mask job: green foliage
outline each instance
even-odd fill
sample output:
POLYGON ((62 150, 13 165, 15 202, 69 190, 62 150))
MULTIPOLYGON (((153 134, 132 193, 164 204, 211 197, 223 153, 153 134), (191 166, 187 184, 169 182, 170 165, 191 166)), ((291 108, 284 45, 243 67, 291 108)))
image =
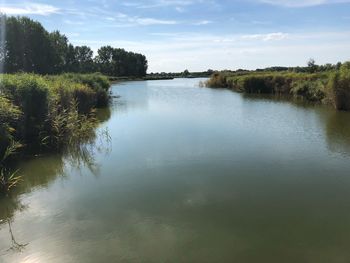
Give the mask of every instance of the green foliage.
POLYGON ((213 88, 224 88, 228 87, 227 78, 227 77, 224 71, 219 73, 214 73, 211 77, 207 82, 206 85, 213 88))
POLYGON ((21 180, 21 176, 17 176, 18 169, 17 171, 13 171, 9 168, 7 167, 6 163, 11 156, 16 154, 19 149, 23 147, 20 143, 13 141, 12 140, 6 148, 5 151, 1 153, 0 158, 0 194, 5 193, 6 193, 11 190, 11 188, 15 187, 21 180))
POLYGON ((110 46, 104 46, 99 49, 97 57, 95 58, 96 68, 98 71, 106 75, 111 76, 118 77, 122 76, 131 77, 145 77, 148 67, 148 63, 146 58, 144 55, 131 52, 128 52, 123 49, 114 48, 110 46))
MULTIPOLYGON (((80 83, 91 88, 95 93, 96 101, 96 106, 99 107, 103 107, 107 105, 109 100, 109 96, 108 92, 110 85, 109 79, 105 76, 102 75, 98 73, 93 73, 95 74, 64 74, 62 77, 70 80, 76 83, 80 83)), ((81 105, 81 102, 86 100, 79 100, 79 98, 76 98, 81 105)))
POLYGON ((291 93, 295 96, 301 97, 304 98, 309 101, 316 102, 321 102, 326 96, 326 91, 325 86, 320 80, 314 81, 307 80, 309 81, 302 81, 296 82, 294 86, 291 91, 291 93))
POLYGON ((1 156, 5 156, 5 153, 8 146, 9 146, 14 134, 16 130, 16 127, 22 115, 21 112, 18 107, 15 106, 11 103, 12 102, 4 97, 0 96, 0 154, 0 159, 4 159, 1 156))
POLYGON ((146 57, 144 55, 126 51, 122 49, 113 48, 109 46, 100 48, 98 54, 95 58, 93 52, 89 46, 74 46, 70 44, 67 37, 58 31, 50 33, 38 22, 32 20, 26 17, 8 17, 0 14, 0 30, 6 27, 6 32, 1 31, 0 65, 4 65, 4 73, 11 73, 24 72, 42 74, 60 74, 65 72, 82 73, 92 73, 97 71, 110 76, 124 76, 145 77, 148 66, 146 57))
POLYGON ((43 144, 52 148, 60 149, 67 145, 77 145, 82 142, 87 140, 92 137, 94 129, 97 123, 95 116, 94 111, 92 111, 88 114, 80 114, 78 108, 78 103, 73 99, 70 103, 70 107, 60 110, 59 107, 54 107, 51 112, 47 120, 48 125, 48 129, 41 134, 42 144, 43 144))
POLYGON ((333 97, 333 102, 336 109, 341 110, 350 110, 350 62, 345 62, 340 68, 340 70, 333 74, 330 81, 330 85, 333 97))
POLYGON ((19 127, 20 131, 18 131, 24 139, 29 141, 34 139, 43 127, 43 124, 47 115, 48 107, 48 86, 44 78, 29 74, 20 74, 18 75, 5 75, 0 84, 0 89, 3 94, 12 101, 12 103, 18 107, 23 114, 22 123, 19 127))
MULTIPOLYGON (((109 93, 109 83, 107 78, 99 74, 85 75, 81 75, 67 74, 59 76, 50 76, 44 77, 32 74, 15 74, 17 75, 4 74, 0 83, 0 152, 4 152, 9 143, 13 139, 28 144, 32 144, 41 145, 43 139, 56 133, 57 127, 65 131, 57 134, 65 134, 60 139, 84 137, 87 130, 92 128, 94 121, 93 114, 95 108, 108 103, 109 93), (104 100, 102 104, 101 96, 104 100)), ((55 140, 54 145, 66 143, 55 140)), ((44 145, 50 146, 47 140, 44 145)))
MULTIPOLYGON (((241 71, 232 72, 226 71, 214 73, 205 85, 211 87, 228 88, 239 92, 252 93, 283 94, 303 98, 308 101, 317 102, 322 102, 327 103, 330 99, 330 95, 327 83, 332 79, 331 84, 333 92, 333 100, 337 109, 350 109, 350 90, 349 86, 350 80, 349 67, 349 63, 344 63, 341 67, 339 71, 335 71, 333 67, 329 66, 330 71, 324 71, 313 73, 299 73, 288 71, 241 71)), ((315 66, 313 62, 311 66, 315 66)))

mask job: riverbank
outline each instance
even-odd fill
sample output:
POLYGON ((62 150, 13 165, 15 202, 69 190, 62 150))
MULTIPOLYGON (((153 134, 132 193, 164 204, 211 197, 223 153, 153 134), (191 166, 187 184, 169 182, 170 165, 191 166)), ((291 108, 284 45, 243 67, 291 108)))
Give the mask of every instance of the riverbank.
POLYGON ((20 180, 10 168, 14 155, 33 148, 38 152, 48 150, 58 151, 67 145, 74 146, 92 137, 97 123, 95 116, 95 109, 107 106, 109 101, 109 93, 110 83, 105 76, 98 74, 66 74, 55 76, 42 76, 31 74, 5 74, 0 76, 0 192, 6 192, 20 180))
POLYGON ((168 73, 150 73, 143 77, 129 77, 131 76, 117 77, 109 76, 108 78, 111 82, 116 83, 123 81, 137 81, 158 80, 172 80, 178 78, 208 78, 212 75, 213 71, 211 70, 207 70, 209 71, 201 72, 188 72, 168 73))
POLYGON ((301 98, 311 102, 327 104, 333 105, 338 110, 350 111, 350 62, 346 62, 337 70, 331 70, 322 72, 308 73, 298 73, 287 71, 270 71, 266 72, 256 71, 218 72, 213 74, 209 80, 204 84, 208 87, 217 88, 227 88, 238 92, 264 94, 292 95, 291 97, 301 98))

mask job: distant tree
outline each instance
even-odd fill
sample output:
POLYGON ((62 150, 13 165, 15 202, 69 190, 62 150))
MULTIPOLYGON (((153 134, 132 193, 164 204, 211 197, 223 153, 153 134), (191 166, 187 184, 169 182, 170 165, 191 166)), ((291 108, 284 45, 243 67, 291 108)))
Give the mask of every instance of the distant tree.
POLYGON ((104 74, 111 76, 113 76, 113 69, 112 65, 113 61, 113 55, 114 49, 110 46, 103 46, 98 50, 98 54, 95 59, 95 63, 97 67, 98 71, 102 72, 104 74))
POLYGON ((43 74, 58 74, 62 72, 73 72, 88 73, 98 71, 104 74, 112 76, 131 76, 140 77, 145 76, 148 68, 148 62, 144 55, 127 51, 109 46, 105 46, 100 48, 96 57, 93 59, 93 52, 89 46, 74 46, 70 44, 66 36, 57 31, 51 33, 47 32, 41 24, 26 17, 8 17, 0 15, 1 30, 0 35, 0 63, 5 66, 0 70, 8 73, 12 73, 22 71, 43 74), (6 26, 6 32, 2 29, 6 26))
POLYGON ((93 52, 90 47, 86 46, 76 46, 75 49, 75 60, 77 64, 79 73, 86 73, 93 72, 94 70, 93 56, 93 52))
POLYGON ((342 64, 341 62, 338 62, 335 66, 336 69, 339 70, 341 68, 342 64))
POLYGON ((314 73, 318 70, 318 66, 316 64, 315 60, 312 58, 310 58, 307 63, 308 69, 310 73, 314 73))
POLYGON ((65 35, 61 35, 59 31, 55 31, 49 34, 50 44, 50 52, 51 58, 50 58, 52 66, 51 73, 55 73, 55 74, 63 72, 67 66, 68 41, 67 37, 65 35))
POLYGON ((69 44, 67 48, 66 57, 65 59, 66 63, 64 70, 66 72, 78 72, 79 70, 78 66, 79 67, 78 63, 76 59, 76 51, 73 45, 71 44, 69 44))
POLYGON ((182 75, 185 77, 188 77, 190 74, 189 70, 187 69, 185 70, 184 71, 182 75))

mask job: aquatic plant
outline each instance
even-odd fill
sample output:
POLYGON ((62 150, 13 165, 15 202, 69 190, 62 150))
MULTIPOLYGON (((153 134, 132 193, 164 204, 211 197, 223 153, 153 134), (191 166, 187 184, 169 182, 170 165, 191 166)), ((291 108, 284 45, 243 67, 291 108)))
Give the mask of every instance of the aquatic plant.
POLYGON ((3 153, 1 157, 0 158, 0 194, 2 193, 6 193, 11 190, 11 188, 15 187, 22 179, 21 176, 17 176, 18 170, 13 171, 12 169, 7 166, 7 160, 12 156, 16 154, 21 147, 23 147, 24 146, 19 143, 14 141, 12 141, 3 153))
POLYGON ((228 88, 240 92, 248 93, 283 94, 305 99, 312 102, 333 103, 336 109, 341 110, 350 110, 350 61, 342 65, 338 71, 331 66, 328 71, 322 71, 311 73, 304 72, 280 71, 242 71, 230 72, 226 71, 214 73, 206 83, 206 87, 219 88, 228 88))

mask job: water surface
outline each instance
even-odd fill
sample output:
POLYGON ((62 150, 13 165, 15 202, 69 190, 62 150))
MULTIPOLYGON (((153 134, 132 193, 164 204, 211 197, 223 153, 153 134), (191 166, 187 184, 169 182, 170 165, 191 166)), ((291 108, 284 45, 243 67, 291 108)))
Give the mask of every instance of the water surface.
POLYGON ((21 186, 7 198, 0 199, 0 262, 269 262, 350 262, 350 113, 336 112, 330 108, 256 96, 246 96, 229 91, 198 88, 199 79, 178 79, 163 81, 128 82, 113 86, 113 93, 122 97, 115 99, 111 108, 98 112, 103 121, 94 145, 88 145, 76 154, 40 156, 22 163, 19 168, 25 179, 21 186))

